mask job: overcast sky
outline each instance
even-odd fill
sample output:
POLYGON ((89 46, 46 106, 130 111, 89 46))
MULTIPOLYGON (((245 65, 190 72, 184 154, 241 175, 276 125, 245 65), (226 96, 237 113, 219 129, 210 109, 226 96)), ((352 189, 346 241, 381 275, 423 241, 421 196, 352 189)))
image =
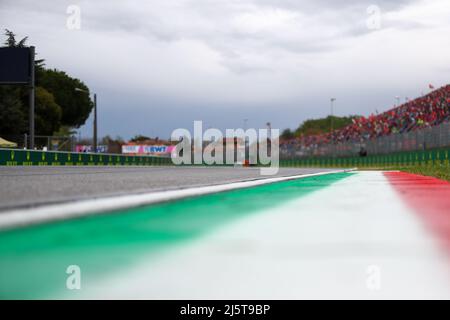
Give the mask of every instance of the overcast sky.
MULTIPOLYGON (((140 134, 167 138, 175 127, 192 129, 193 120, 203 120, 205 127, 230 128, 242 127, 246 117, 249 127, 263 127, 268 120, 274 128, 294 128, 305 119, 325 116, 330 113, 330 97, 336 97, 335 113, 339 115, 364 114, 388 109, 396 103, 396 96, 412 98, 427 92, 429 82, 437 87, 450 83, 450 0, 349 1, 345 0, 160 0, 141 1, 135 0, 70 0, 0 0, 0 28, 13 30, 20 37, 29 35, 29 43, 36 46, 39 57, 45 58, 48 67, 61 69, 82 80, 98 95, 99 134, 125 137, 140 134), (67 9, 71 4, 80 8, 81 26, 77 29, 73 19, 77 15, 67 9)), ((90 136, 92 126, 90 118, 81 131, 83 136, 90 136)))

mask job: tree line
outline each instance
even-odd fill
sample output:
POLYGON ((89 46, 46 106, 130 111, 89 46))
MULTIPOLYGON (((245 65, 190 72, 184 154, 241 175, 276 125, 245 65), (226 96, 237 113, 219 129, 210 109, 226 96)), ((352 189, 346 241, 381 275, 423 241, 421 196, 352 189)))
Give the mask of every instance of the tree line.
POLYGON ((334 130, 340 129, 352 123, 352 119, 360 117, 355 115, 353 116, 344 117, 334 116, 329 116, 325 118, 315 119, 310 119, 305 121, 299 125, 297 129, 293 130, 289 129, 284 129, 281 133, 280 138, 285 140, 292 139, 296 137, 324 134, 330 132, 332 126, 334 130))

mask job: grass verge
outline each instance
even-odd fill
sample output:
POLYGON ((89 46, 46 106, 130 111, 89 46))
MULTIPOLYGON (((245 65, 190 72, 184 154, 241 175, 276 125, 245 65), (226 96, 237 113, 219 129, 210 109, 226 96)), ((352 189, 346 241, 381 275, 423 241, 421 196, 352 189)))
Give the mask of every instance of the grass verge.
POLYGON ((443 180, 450 181, 450 166, 440 165, 428 165, 426 166, 408 166, 402 167, 390 168, 391 170, 393 169, 420 175, 429 176, 435 177, 443 180))

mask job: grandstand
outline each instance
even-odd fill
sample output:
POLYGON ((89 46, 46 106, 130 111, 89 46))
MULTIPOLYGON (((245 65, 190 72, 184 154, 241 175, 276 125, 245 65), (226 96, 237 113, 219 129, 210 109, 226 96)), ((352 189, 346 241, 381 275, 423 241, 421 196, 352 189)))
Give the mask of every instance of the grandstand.
POLYGON ((387 153, 395 151, 414 150, 446 146, 450 144, 450 137, 444 133, 448 132, 450 116, 450 85, 446 85, 427 94, 377 115, 372 114, 367 117, 362 116, 354 118, 351 124, 337 130, 323 134, 302 136, 280 141, 280 154, 285 157, 320 155, 338 155, 343 156, 353 154, 362 148, 370 148, 372 152, 387 153), (426 142, 426 130, 431 133, 434 127, 439 128, 439 136, 436 141, 426 142), (373 148, 373 144, 380 141, 387 141, 386 145, 396 144, 395 148, 373 148), (410 139, 413 132, 415 139, 410 139), (402 140, 408 140, 404 143, 398 142, 402 140), (441 136, 444 130, 443 139, 441 136))

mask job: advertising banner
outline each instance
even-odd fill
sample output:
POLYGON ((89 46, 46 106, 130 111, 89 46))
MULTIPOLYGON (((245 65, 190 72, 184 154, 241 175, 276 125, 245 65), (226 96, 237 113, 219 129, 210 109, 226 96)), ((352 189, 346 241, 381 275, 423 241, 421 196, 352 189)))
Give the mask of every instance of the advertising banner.
POLYGON ((125 154, 145 154, 162 155, 166 155, 171 153, 171 152, 175 147, 176 146, 156 145, 122 145, 122 153, 125 154))
MULTIPOLYGON (((76 152, 83 152, 81 153, 88 152, 92 152, 93 150, 93 149, 92 145, 76 145, 76 152)), ((98 145, 97 148, 97 153, 107 153, 107 149, 108 149, 106 145, 98 145)))

